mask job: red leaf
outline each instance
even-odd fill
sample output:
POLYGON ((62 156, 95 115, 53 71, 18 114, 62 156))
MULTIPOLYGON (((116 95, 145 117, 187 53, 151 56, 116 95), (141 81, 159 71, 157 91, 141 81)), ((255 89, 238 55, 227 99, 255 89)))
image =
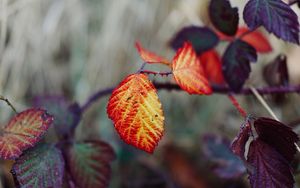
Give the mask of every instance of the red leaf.
MULTIPOLYGON (((256 52, 264 53, 268 53, 272 51, 272 47, 267 38, 260 32, 256 30, 257 31, 251 31, 253 32, 249 33, 240 39, 241 40, 248 43, 252 46, 258 51, 256 52)), ((237 32, 235 37, 234 37, 228 36, 220 32, 216 31, 215 31, 220 39, 221 40, 229 41, 233 41, 234 39, 235 38, 241 37, 244 33, 249 32, 249 29, 246 27, 240 27, 237 32)))
POLYGON ((196 53, 193 48, 191 44, 192 43, 184 43, 184 46, 178 50, 173 60, 172 67, 173 73, 175 80, 179 86, 190 94, 203 94, 208 95, 212 93, 212 90, 208 81, 205 75, 202 65, 201 65, 196 53))
POLYGON ((147 152, 152 153, 162 136, 164 129, 164 119, 163 112, 161 108, 161 104, 158 98, 156 89, 153 84, 149 81, 147 76, 143 74, 134 74, 126 77, 113 92, 109 100, 107 107, 107 113, 109 117, 114 123, 114 125, 121 138, 127 143, 147 152))
POLYGON ((211 83, 220 84, 224 84, 224 79, 222 71, 222 63, 218 53, 214 50, 210 50, 210 51, 205 52, 200 55, 199 58, 202 65, 205 73, 208 79, 211 83))
POLYGON ((135 45, 140 55, 140 56, 144 62, 152 64, 153 63, 159 63, 167 65, 170 65, 169 59, 168 61, 166 58, 159 56, 152 52, 147 50, 141 46, 142 45, 138 42, 136 42, 135 45))
POLYGON ((234 154, 238 156, 244 161, 246 161, 245 156, 245 146, 250 136, 251 132, 251 126, 249 121, 247 119, 243 125, 242 125, 238 134, 234 139, 231 145, 231 149, 234 154))
POLYGON ((20 156, 24 150, 34 146, 41 138, 42 135, 46 132, 53 120, 53 117, 46 112, 45 110, 32 108, 24 111, 18 114, 10 120, 10 121, 4 128, 0 137, 0 157, 4 159, 14 159, 20 156))
POLYGON ((276 149, 278 152, 290 162, 292 161, 297 150, 295 144, 295 143, 300 140, 297 134, 293 132, 291 128, 278 121, 268 118, 261 117, 254 121, 254 126, 258 135, 260 139, 276 149))
POLYGON ((250 183, 253 188, 267 188, 271 187, 278 188, 293 188, 294 180, 292 174, 291 169, 287 160, 279 153, 273 148, 260 139, 258 138, 250 144, 248 156, 247 161, 250 166, 248 170, 250 183))
MULTIPOLYGON (((264 53, 268 53, 272 51, 272 48, 268 40, 263 34, 258 31, 252 31, 252 32, 248 34, 241 38, 243 41, 248 43, 254 47, 257 51, 257 52, 264 53)), ((237 37, 239 37, 245 33, 249 31, 249 29, 245 27, 240 27, 242 28, 239 28, 237 33, 236 36, 237 37)))

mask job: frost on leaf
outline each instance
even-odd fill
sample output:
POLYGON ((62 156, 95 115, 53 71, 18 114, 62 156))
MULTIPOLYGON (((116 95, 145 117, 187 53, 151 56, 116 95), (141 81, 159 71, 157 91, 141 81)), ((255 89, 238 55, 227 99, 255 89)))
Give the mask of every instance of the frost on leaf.
POLYGON ((99 188, 103 188, 107 187, 110 179, 111 173, 111 169, 110 164, 115 158, 115 154, 112 148, 106 143, 101 141, 91 140, 86 142, 75 143, 68 147, 67 154, 67 159, 66 159, 71 177, 77 187, 82 188, 92 188, 96 187, 99 188))
POLYGON ((20 158, 18 158, 13 166, 12 173, 16 178, 21 188, 40 187, 62 187, 62 181, 64 173, 64 160, 61 151, 52 145, 44 144, 31 149, 26 151, 20 158))
POLYGON ((2 129, 0 137, 0 158, 5 159, 14 159, 20 156, 24 150, 34 146, 40 140, 42 136, 48 129, 54 118, 45 111, 46 110, 33 108, 24 111, 18 114, 10 120, 8 124, 2 129))
POLYGON ((122 139, 127 143, 147 152, 152 153, 162 136, 164 129, 164 118, 162 108, 155 88, 148 78, 145 74, 133 74, 128 76, 115 88, 109 100, 107 107, 107 113, 109 117, 113 122, 116 129, 122 139))
POLYGON ((192 46, 191 43, 185 43, 183 47, 177 51, 172 63, 172 67, 173 73, 175 80, 180 87, 184 90, 190 94, 203 94, 208 95, 212 93, 212 90, 210 85, 207 79, 202 66, 197 56, 197 55, 192 46))

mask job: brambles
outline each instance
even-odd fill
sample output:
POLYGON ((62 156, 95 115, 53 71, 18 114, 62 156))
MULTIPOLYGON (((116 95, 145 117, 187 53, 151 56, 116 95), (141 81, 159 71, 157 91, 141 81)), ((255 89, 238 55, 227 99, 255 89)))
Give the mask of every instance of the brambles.
MULTIPOLYGON (((239 178, 248 173, 251 187, 294 187, 294 181, 293 172, 290 167, 297 149, 298 136, 293 130, 281 122, 269 118, 249 116, 233 96, 237 94, 251 94, 253 87, 244 87, 250 82, 251 68, 253 62, 260 61, 258 56, 272 52, 272 46, 267 37, 259 28, 261 26, 280 39, 295 44, 299 44, 299 27, 298 18, 289 5, 280 0, 249 0, 244 8, 244 20, 247 26, 239 26, 239 9, 232 6, 229 0, 211 0, 208 7, 211 24, 207 26, 186 26, 180 30, 171 38, 168 44, 174 51, 172 60, 165 58, 165 54, 157 54, 145 48, 137 41, 135 45, 143 63, 137 71, 127 75, 117 87, 100 90, 93 95, 82 105, 74 103, 62 96, 52 96, 40 97, 35 100, 35 108, 31 108, 20 113, 5 126, 0 137, 1 148, 0 153, 0 158, 15 160, 12 170, 16 185, 23 187, 63 187, 108 187, 111 174, 111 164, 116 155, 110 144, 96 139, 83 139, 76 137, 76 130, 85 112, 96 101, 103 96, 111 94, 107 106, 107 115, 111 119, 117 133, 124 142, 137 148, 150 154, 156 151, 165 132, 165 122, 172 118, 167 116, 162 112, 164 107, 159 98, 157 91, 161 89, 183 91, 188 94, 209 96, 218 93, 228 95, 230 100, 242 116, 246 118, 239 132, 230 147, 229 141, 221 136, 208 135, 204 136, 202 148, 208 160, 213 163, 214 172, 220 177, 226 179, 239 178), (51 141, 42 137, 51 126, 52 121, 54 130, 51 141), (164 71, 154 71, 148 68, 160 64, 164 65, 164 71), (152 81, 152 75, 161 77, 168 80, 164 83, 152 81)), ((300 92, 300 86, 290 86, 286 54, 282 54, 265 67, 264 75, 267 83, 271 86, 256 90, 265 94, 300 92)), ((197 171, 189 170, 191 166, 185 158, 181 156, 183 162, 173 169, 184 168, 183 172, 191 172, 194 176, 197 171)))

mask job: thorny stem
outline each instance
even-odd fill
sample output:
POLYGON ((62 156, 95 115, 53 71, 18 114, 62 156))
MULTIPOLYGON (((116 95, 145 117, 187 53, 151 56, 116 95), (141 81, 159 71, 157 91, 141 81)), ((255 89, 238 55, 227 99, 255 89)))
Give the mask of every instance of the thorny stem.
POLYGON ((140 73, 149 74, 158 75, 163 76, 167 76, 172 74, 172 72, 158 72, 147 70, 143 70, 141 71, 140 72, 140 73))
POLYGON ((10 102, 8 99, 3 96, 0 95, 0 100, 5 101, 3 102, 7 102, 5 103, 16 113, 18 113, 15 108, 10 102))
MULTIPOLYGON (((292 85, 288 86, 271 87, 255 88, 258 93, 262 95, 271 94, 295 93, 300 93, 300 85, 292 85)), ((111 94, 115 87, 110 87, 112 88, 108 88, 100 90, 95 93, 89 98, 87 100, 82 106, 81 108, 81 112, 83 112, 87 110, 91 105, 99 99, 110 94, 111 94)), ((177 84, 167 83, 162 83, 154 82, 156 89, 161 90, 166 90, 170 91, 173 90, 182 91, 182 90, 177 84)), ((216 86, 212 86, 213 92, 216 94, 226 94, 226 95, 233 92, 229 87, 225 86, 218 86, 214 85, 216 86)), ((251 95, 253 94, 250 88, 244 88, 238 92, 233 93, 236 95, 251 95)))

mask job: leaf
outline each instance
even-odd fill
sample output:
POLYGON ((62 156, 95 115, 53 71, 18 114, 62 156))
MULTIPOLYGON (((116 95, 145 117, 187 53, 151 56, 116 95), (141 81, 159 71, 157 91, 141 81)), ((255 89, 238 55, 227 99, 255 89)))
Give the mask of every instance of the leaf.
POLYGON ((65 137, 66 135, 70 135, 75 129, 79 122, 81 118, 81 113, 79 105, 76 103, 70 106, 70 102, 62 96, 40 96, 35 98, 34 102, 34 106, 39 107, 45 108, 48 112, 54 116, 54 122, 53 122, 55 130, 60 137, 65 137))
POLYGON ((107 113, 109 117, 114 123, 114 125, 121 138, 128 144, 132 145, 149 153, 153 153, 156 146, 163 135, 164 127, 164 119, 163 112, 161 108, 161 104, 158 98, 156 89, 145 74, 133 74, 126 77, 113 92, 109 100, 107 108, 107 113))
POLYGON ((203 151, 207 158, 217 164, 217 166, 214 170, 214 171, 219 177, 224 178, 235 178, 239 177, 245 173, 246 169, 242 161, 234 155, 230 149, 230 144, 229 140, 226 139, 216 135, 208 134, 203 137, 203 151))
POLYGON ((46 112, 46 111, 42 109, 33 108, 24 111, 18 114, 10 120, 8 124, 4 128, 1 133, 0 138, 0 158, 5 159, 15 159, 21 155, 23 151, 29 148, 34 146, 40 140, 42 136, 48 129, 54 118, 46 112))
POLYGON ((238 12, 238 8, 233 8, 228 0, 212 0, 210 1, 209 10, 209 15, 212 22, 215 27, 220 31, 226 34, 226 35, 233 36, 236 34, 238 26, 239 18, 238 12))
POLYGON ((236 92, 240 90, 249 76, 251 71, 250 62, 254 62, 257 60, 257 56, 256 51, 252 46, 240 40, 236 40, 231 43, 227 48, 223 56, 222 60, 223 64, 222 63, 223 73, 224 77, 227 82, 232 90, 236 92))
POLYGON ((82 188, 95 188, 93 187, 103 188, 107 187, 110 179, 111 173, 111 169, 110 164, 115 158, 115 154, 112 148, 106 143, 101 141, 91 140, 86 142, 75 143, 68 148, 67 153, 67 165, 69 169, 70 174, 73 180, 77 187, 82 188))
POLYGON ((167 61, 167 59, 157 55, 154 53, 145 49, 146 48, 143 48, 139 42, 136 42, 135 44, 136 48, 138 51, 140 56, 144 62, 152 64, 153 63, 159 63, 167 65, 171 64, 170 63, 168 59, 167 61))
MULTIPOLYGON (((260 32, 255 30, 256 31, 252 31, 246 35, 241 38, 241 40, 249 44, 255 48, 257 52, 264 53, 268 53, 272 51, 272 48, 267 38, 260 32)), ((236 36, 239 37, 240 37, 244 34, 251 31, 245 27, 240 27, 242 28, 239 28, 236 36)))
POLYGON ((244 124, 242 124, 241 128, 240 126, 240 130, 238 134, 234 139, 230 147, 233 153, 238 156, 244 161, 246 161, 245 156, 245 148, 246 144, 249 139, 251 132, 251 125, 249 121, 247 119, 244 124))
POLYGON ((18 182, 22 188, 39 187, 61 187, 63 179, 64 171, 64 160, 60 150, 53 145, 43 144, 29 150, 24 153, 21 157, 17 159, 14 165, 13 164, 12 172, 18 181, 18 182))
POLYGON ((286 159, 290 162, 291 161, 292 161, 297 150, 295 144, 295 143, 299 141, 299 138, 297 134, 289 127, 278 121, 269 118, 261 117, 254 121, 254 126, 258 135, 260 139, 274 148, 286 159))
POLYGON ((264 67, 264 78, 270 86, 287 86, 289 83, 289 77, 287 63, 287 58, 285 55, 281 54, 282 55, 279 55, 270 63, 264 67))
POLYGON ((200 55, 199 58, 202 65, 205 73, 209 81, 212 83, 221 85, 225 83, 222 70, 222 63, 218 53, 214 50, 210 50, 210 51, 205 52, 200 55))
POLYGON ((250 183, 252 188, 265 188, 269 187, 292 188, 294 183, 294 181, 291 170, 289 164, 284 157, 283 157, 273 148, 260 139, 252 141, 250 145, 249 150, 247 161, 251 166, 248 170, 250 183))
POLYGON ((177 51, 176 55, 174 57, 172 65, 173 74, 176 82, 181 88, 190 94, 203 94, 208 95, 212 93, 212 90, 206 77, 204 74, 204 71, 195 51, 194 50, 191 44, 192 43, 185 43, 183 47, 177 51))
POLYGON ((190 26, 184 28, 177 33, 173 39, 171 39, 170 46, 175 50, 177 50, 183 46, 185 42, 189 42, 192 43, 193 47, 197 53, 198 54, 211 49, 217 45, 219 41, 219 39, 217 35, 210 29, 206 27, 190 26))
POLYGON ((298 18, 296 14, 289 6, 281 0, 249 0, 244 9, 243 15, 246 23, 251 30, 253 30, 262 25, 269 31, 267 32, 273 33, 279 38, 286 41, 294 43, 299 44, 299 27, 298 18))

